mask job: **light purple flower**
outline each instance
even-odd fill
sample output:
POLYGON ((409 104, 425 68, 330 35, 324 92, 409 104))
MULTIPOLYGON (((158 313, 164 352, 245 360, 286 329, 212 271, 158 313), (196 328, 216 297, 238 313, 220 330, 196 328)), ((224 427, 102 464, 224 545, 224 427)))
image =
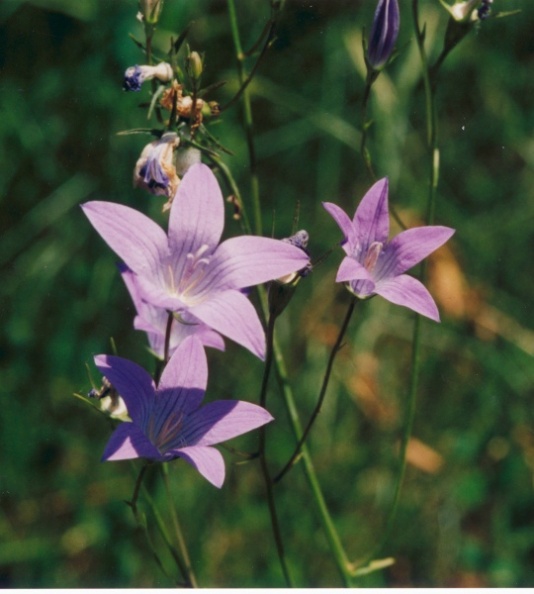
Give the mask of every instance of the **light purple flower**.
POLYGON ((454 233, 453 229, 441 226, 428 226, 415 228, 403 231, 389 242, 388 181, 385 177, 373 185, 357 207, 353 220, 339 207, 332 203, 323 203, 324 207, 337 223, 344 234, 342 246, 346 254, 337 272, 336 281, 348 283, 349 290, 359 298, 366 298, 375 295, 380 295, 393 303, 407 307, 438 322, 439 314, 435 302, 426 288, 416 279, 403 273, 414 266, 447 241, 454 233))
POLYGON ((124 74, 123 85, 123 90, 130 91, 139 92, 144 82, 155 78, 165 83, 173 79, 173 70, 169 63, 162 62, 155 66, 145 65, 137 65, 127 68, 124 74))
MULTIPOLYGON (((136 275, 126 265, 120 264, 119 268, 121 275, 133 301, 137 314, 134 320, 134 329, 146 331, 151 349, 156 356, 163 360, 164 356, 165 338, 169 315, 166 310, 152 305, 144 301, 140 295, 136 275)), ((171 328, 169 347, 169 355, 172 355, 181 342, 188 336, 195 335, 201 341, 204 346, 211 347, 224 351, 225 349, 224 341, 219 334, 198 320, 194 320, 190 315, 187 319, 187 313, 179 320, 173 320, 171 328)))
POLYGON ((225 468, 222 454, 212 446, 257 428, 271 421, 272 417, 264 408, 251 403, 235 400, 219 400, 201 406, 207 383, 207 361, 203 347, 197 337, 189 337, 181 343, 165 367, 157 388, 148 373, 136 364, 120 357, 101 355, 95 356, 95 363, 100 372, 105 376, 125 401, 132 422, 121 423, 114 431, 105 449, 102 461, 112 461, 139 458, 162 462, 180 457, 197 469, 205 478, 217 487, 222 487, 225 475, 225 468))
POLYGON ((375 13, 369 39, 367 51, 367 59, 368 63, 374 70, 378 70, 382 68, 390 57, 395 45, 397 39, 400 23, 398 0, 379 0, 375 13))
POLYGON ((245 347, 262 359, 265 352, 265 335, 256 311, 241 289, 269 281, 304 268, 309 263, 309 257, 299 248, 279 240, 252 236, 233 237, 219 244, 224 224, 224 201, 216 179, 210 169, 201 163, 190 167, 180 184, 171 206, 168 235, 153 221, 138 211, 123 205, 97 201, 85 203, 82 208, 93 225, 108 244, 137 276, 139 294, 143 300, 155 306, 184 315, 188 314, 245 347))

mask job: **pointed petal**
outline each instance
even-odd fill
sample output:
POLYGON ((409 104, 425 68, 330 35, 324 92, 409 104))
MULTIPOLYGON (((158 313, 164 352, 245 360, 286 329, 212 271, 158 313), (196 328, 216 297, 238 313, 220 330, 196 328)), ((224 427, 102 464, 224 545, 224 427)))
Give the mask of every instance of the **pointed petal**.
POLYGON ((353 258, 349 257, 345 257, 339 266, 336 278, 336 282, 345 282, 353 280, 360 280, 360 279, 372 281, 374 280, 365 267, 353 258))
POLYGON ((156 283, 161 266, 161 262, 165 261, 168 252, 166 235, 162 229, 150 219, 141 213, 127 206, 108 202, 93 201, 82 204, 82 209, 92 224, 105 241, 127 265, 133 271, 137 274, 145 277, 156 283))
POLYGON ((96 367, 110 382, 126 403, 129 415, 137 426, 144 428, 145 424, 154 401, 154 384, 150 375, 138 365, 126 359, 108 355, 97 355, 94 359, 96 367))
POLYGON ((387 241, 389 233, 388 190, 388 178, 383 178, 374 184, 365 195, 358 206, 354 215, 353 224, 356 230, 357 237, 361 245, 361 253, 366 254, 370 245, 375 241, 383 243, 387 241))
POLYGON ((190 308, 191 313, 213 329, 248 349, 254 354, 263 360, 265 356, 265 337, 263 329, 255 309, 248 299, 240 291, 230 290, 213 295, 210 299, 190 308))
POLYGON ((194 253, 205 244, 212 250, 216 247, 220 240, 224 225, 224 200, 216 178, 208 166, 199 163, 193 165, 189 168, 181 181, 171 206, 168 234, 171 253, 179 258, 184 257, 189 253, 194 253))
POLYGON ((269 412, 257 405, 248 402, 233 400, 220 400, 206 404, 187 418, 187 425, 183 430, 181 436, 187 444, 205 446, 214 445, 253 430, 273 420, 269 412))
POLYGON ((353 224, 350 218, 340 207, 333 203, 323 202, 322 204, 325 209, 334 219, 340 228, 344 236, 344 241, 342 245, 343 248, 347 254, 351 254, 354 250, 357 243, 357 239, 353 224))
POLYGON ((436 305, 431 295, 421 282, 410 276, 406 275, 402 275, 397 277, 377 283, 375 289, 375 293, 395 304, 407 307, 420 314, 438 322, 440 321, 439 313, 436 305))
POLYGON ((181 412, 188 414, 199 407, 204 396, 207 384, 208 372, 206 354, 200 341, 196 336, 186 337, 177 348, 165 367, 161 376, 156 393, 156 414, 158 420, 165 419, 173 412, 181 412))
POLYGON ((384 259, 379 268, 376 269, 375 276, 377 279, 400 275, 417 264, 442 245, 454 234, 455 230, 444 226, 424 226, 403 231, 389 242, 386 246, 383 253, 384 259))
POLYGON ((210 447, 192 446, 170 451, 181 457, 194 467, 205 478, 217 488, 221 488, 223 484, 225 476, 225 469, 224 460, 220 452, 214 448, 210 447))
POLYGON ((113 461, 138 458, 144 458, 152 460, 162 460, 162 457, 140 428, 133 423, 123 422, 115 429, 107 444, 102 457, 102 461, 113 461))
POLYGON ((304 268, 309 262, 309 258, 303 250, 283 241, 269 238, 250 236, 242 236, 229 239, 223 242, 218 248, 206 271, 203 284, 199 286, 199 291, 234 289, 239 289, 252 286, 279 278, 304 268))

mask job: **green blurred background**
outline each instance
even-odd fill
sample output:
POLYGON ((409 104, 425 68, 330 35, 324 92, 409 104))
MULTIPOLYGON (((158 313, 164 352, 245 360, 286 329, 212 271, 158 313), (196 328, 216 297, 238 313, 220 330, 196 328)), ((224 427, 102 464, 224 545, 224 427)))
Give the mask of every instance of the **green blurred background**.
MULTIPOLYGON (((131 187, 132 168, 147 136, 116 136, 117 131, 146 125, 146 112, 137 106, 148 94, 122 93, 122 71, 143 59, 128 33, 143 39, 135 1, 5 0, 0 4, 0 310, 1 314, 0 513, 0 587, 156 587, 173 585, 154 562, 125 502, 131 496, 135 476, 129 463, 99 463, 111 424, 71 394, 91 389, 86 367, 96 353, 109 352, 112 336, 120 353, 152 369, 143 334, 132 330, 133 308, 116 270, 115 257, 84 218, 78 204, 93 198, 131 204, 164 223, 159 200, 131 187)), ((442 71, 438 95, 441 165, 436 221, 458 229, 451 243, 431 260, 428 284, 442 312, 442 325, 424 322, 422 374, 407 475, 393 535, 381 555, 396 557, 394 566, 360 580, 363 586, 534 586, 533 298, 534 202, 534 4, 529 0, 495 0, 494 11, 521 8, 521 16, 486 21, 451 54, 442 71)), ((275 41, 251 86, 259 177, 266 233, 273 223, 279 238, 290 233, 296 201, 300 202, 300 226, 311 232, 310 250, 316 259, 338 240, 338 230, 320 206, 322 200, 336 201, 351 212, 370 183, 358 152, 363 72, 360 31, 371 24, 375 3, 368 0, 287 0, 275 41)), ((325 407, 311 436, 310 446, 330 510, 351 559, 364 558, 378 541, 391 503, 407 391, 413 318, 410 312, 377 299, 360 305, 335 369, 325 407)), ((199 581, 204 586, 282 586, 258 464, 234 464, 240 459, 226 452, 228 479, 220 492, 179 460, 171 466, 173 490, 199 581)), ((403 2, 399 57, 378 80, 372 93, 369 147, 379 176, 390 176, 390 200, 411 225, 422 224, 425 211, 427 163, 424 140, 424 97, 408 2, 403 2)), ((306 278, 278 326, 301 416, 311 412, 328 353, 346 308, 348 294, 333 282, 341 254, 334 254, 306 278)), ((191 22, 190 47, 206 53, 204 82, 228 81, 211 98, 226 103, 238 86, 226 2, 214 0, 167 0, 155 44, 166 51, 169 37, 191 22)), ((301 469, 296 467, 275 490, 288 554, 298 586, 341 586, 301 469)), ((229 343, 226 353, 210 352, 209 398, 235 397, 257 401, 262 367, 250 354, 229 343)), ((246 145, 239 104, 210 125, 211 132, 235 154, 225 157, 247 201, 251 197, 246 145)), ((273 381, 268 404, 277 421, 268 431, 270 457, 276 469, 289 455, 294 440, 273 381)), ((251 47, 269 18, 269 2, 240 0, 237 4, 244 47, 251 47)), ((439 53, 447 18, 437 0, 420 0, 431 55, 439 53)), ((256 432, 231 443, 242 450, 255 451, 256 432)), ((155 473, 147 480, 158 501, 164 493, 155 473)), ((241 232, 228 209, 227 235, 241 232)))

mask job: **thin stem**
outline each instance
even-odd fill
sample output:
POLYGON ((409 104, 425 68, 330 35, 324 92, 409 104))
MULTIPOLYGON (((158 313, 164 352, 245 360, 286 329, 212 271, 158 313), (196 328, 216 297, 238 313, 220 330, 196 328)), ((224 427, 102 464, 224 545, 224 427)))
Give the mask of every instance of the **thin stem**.
POLYGON ((161 516, 161 515, 148 491, 143 484, 143 495, 151 509, 158 528, 163 539, 182 575, 186 583, 186 587, 192 587, 188 580, 187 573, 187 569, 185 564, 181 558, 172 542, 170 537, 167 531, 167 527, 161 516))
MULTIPOLYGON (((436 195, 439 173, 439 152, 437 146, 437 120, 435 102, 435 89, 431 83, 431 77, 429 64, 424 44, 424 34, 419 25, 418 12, 418 0, 412 0, 412 13, 416 38, 421 60, 426 101, 426 132, 429 163, 429 176, 426 223, 432 225, 434 218, 436 195)), ((386 523, 384 534, 373 555, 379 552, 386 543, 392 530, 397 511, 406 470, 407 462, 406 455, 413 428, 420 371, 421 336, 421 316, 416 315, 413 330, 410 384, 400 451, 399 465, 392 505, 386 523)), ((423 262, 420 276, 423 281, 426 271, 426 267, 423 262)))
MULTIPOLYGON (((294 587, 285 555, 281 531, 276 508, 273 486, 266 457, 266 426, 260 427, 259 444, 259 454, 262 471, 264 478, 273 534, 281 567, 287 587, 294 587)), ((267 386, 273 359, 273 340, 276 315, 270 315, 268 322, 266 341, 266 357, 261 389, 260 396, 260 405, 265 408, 267 397, 267 386)))
POLYGON ((192 567, 188 550, 178 518, 175 506, 173 502, 169 478, 168 467, 168 463, 162 463, 162 471, 169 507, 169 511, 171 516, 176 542, 180 551, 182 559, 184 563, 185 574, 191 587, 198 588, 198 584, 194 573, 192 567))
MULTIPOLYGON (((262 235, 262 221, 259 191, 259 183, 257 174, 253 130, 253 121, 250 97, 246 85, 242 91, 243 108, 244 124, 249 157, 249 164, 251 179, 252 200, 254 219, 254 230, 257 235, 262 235)), ((234 0, 227 0, 232 36, 236 55, 238 76, 241 88, 243 87, 246 80, 246 75, 244 65, 244 58, 239 32, 236 9, 234 0)))
POLYGON ((139 473, 136 481, 132 498, 129 504, 132 509, 135 518, 138 520, 138 513, 137 504, 139 493, 143 480, 145 474, 148 467, 150 463, 146 462, 142 467, 139 473))
POLYGON ((317 402, 312 414, 304 431, 293 453, 286 464, 274 479, 275 482, 280 481, 287 472, 291 469, 300 453, 302 447, 306 440, 315 421, 321 410, 327 390, 335 358, 341 347, 342 343, 356 304, 356 298, 352 297, 336 341, 331 350, 317 402))
POLYGON ((169 357, 170 345, 171 331, 174 317, 172 312, 168 312, 168 316, 167 321, 165 334, 164 351, 164 364, 168 363, 169 357))

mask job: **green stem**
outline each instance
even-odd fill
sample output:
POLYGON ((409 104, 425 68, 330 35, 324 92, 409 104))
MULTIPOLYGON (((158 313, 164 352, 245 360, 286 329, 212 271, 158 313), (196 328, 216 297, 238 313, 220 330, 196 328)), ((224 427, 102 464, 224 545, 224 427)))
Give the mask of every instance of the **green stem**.
POLYGON ((170 513, 177 545, 180 551, 186 577, 191 587, 198 588, 198 584, 194 573, 192 567, 188 550, 178 518, 175 506, 172 497, 169 478, 168 467, 168 463, 162 463, 162 471, 169 508, 170 513))
MULTIPOLYGON (((294 587, 285 555, 282 537, 276 507, 273 489, 273 485, 268 466, 266 454, 266 426, 260 427, 259 446, 259 454, 261 466, 264 478, 269 509, 273 534, 282 571, 287 587, 294 587)), ((276 316, 271 314, 268 323, 266 341, 267 347, 265 364, 260 395, 260 405, 265 408, 266 406, 268 381, 273 359, 273 341, 276 316)))
POLYGON ((341 347, 346 331, 354 310, 356 302, 356 298, 352 297, 342 325, 336 341, 332 348, 325 371, 325 373, 317 402, 312 414, 304 431, 293 453, 286 464, 274 479, 276 482, 280 481, 283 477, 291 468, 295 462, 321 409, 326 393, 334 363, 335 358, 341 347))
MULTIPOLYGON (((431 225, 434 220, 436 195, 439 173, 439 152, 437 146, 437 122, 434 87, 431 83, 431 74, 428 60, 424 44, 424 34, 419 25, 418 14, 418 0, 412 0, 412 10, 416 39, 421 59, 426 102, 426 133, 429 164, 429 176, 426 223, 431 225)), ((398 508, 402 486, 405 475, 407 463, 406 455, 413 428, 415 413, 420 371, 420 364, 421 342, 420 337, 422 320, 420 316, 416 314, 413 331, 410 383, 407 406, 404 423, 404 429, 401 440, 400 456, 399 465, 392 506, 387 520, 383 538, 373 554, 377 554, 387 542, 391 533, 398 508)), ((420 276, 423 281, 425 277, 426 267, 423 262, 420 276)))
MULTIPOLYGON (((249 92, 246 86, 242 93, 244 124, 249 157, 249 164, 251 179, 252 201, 253 206, 255 234, 262 235, 262 223, 261 208, 259 192, 259 183, 257 174, 253 130, 253 122, 251 105, 249 92)), ((227 0, 232 36, 236 54, 238 75, 240 86, 243 87, 247 78, 246 75, 244 65, 245 56, 242 49, 234 0, 227 0)))

